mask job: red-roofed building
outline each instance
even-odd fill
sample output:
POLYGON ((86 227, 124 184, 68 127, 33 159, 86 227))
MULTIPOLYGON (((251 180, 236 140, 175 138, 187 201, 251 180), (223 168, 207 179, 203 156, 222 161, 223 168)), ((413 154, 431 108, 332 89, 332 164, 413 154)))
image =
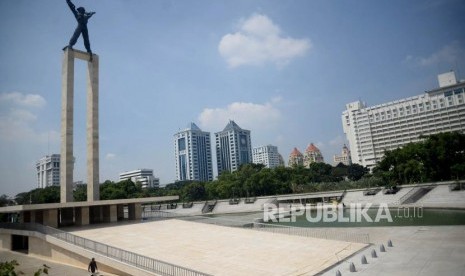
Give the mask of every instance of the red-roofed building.
POLYGON ((307 148, 305 152, 304 159, 304 166, 308 168, 309 167, 311 163, 318 162, 323 163, 324 161, 323 157, 320 150, 312 143, 310 143, 307 148))
POLYGON ((304 164, 303 161, 304 156, 303 155, 295 146, 293 150, 290 154, 289 157, 288 166, 290 167, 297 166, 301 166, 304 164))

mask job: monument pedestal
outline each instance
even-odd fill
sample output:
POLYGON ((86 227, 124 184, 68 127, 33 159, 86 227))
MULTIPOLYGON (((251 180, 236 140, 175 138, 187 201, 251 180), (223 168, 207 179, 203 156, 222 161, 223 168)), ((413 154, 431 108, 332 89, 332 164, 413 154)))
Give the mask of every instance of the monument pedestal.
POLYGON ((73 148, 74 128, 73 124, 74 114, 74 60, 77 58, 87 62, 87 125, 86 129, 87 135, 87 201, 94 201, 99 200, 99 138, 98 115, 98 83, 99 79, 98 70, 99 60, 98 55, 93 54, 93 61, 90 63, 90 55, 85 52, 67 48, 64 52, 62 71, 62 105, 61 128, 61 158, 60 179, 61 193, 60 200, 62 203, 74 201, 73 196, 73 173, 74 163, 73 148))

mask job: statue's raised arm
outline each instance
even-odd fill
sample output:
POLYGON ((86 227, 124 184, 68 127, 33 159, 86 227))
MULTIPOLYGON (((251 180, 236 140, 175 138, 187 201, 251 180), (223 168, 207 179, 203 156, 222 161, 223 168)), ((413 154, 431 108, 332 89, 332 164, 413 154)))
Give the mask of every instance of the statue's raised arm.
POLYGON ((88 19, 92 17, 96 12, 92 12, 86 13, 86 12, 84 7, 79 7, 76 9, 74 4, 70 0, 66 0, 66 2, 73 13, 77 21, 78 25, 73 35, 70 40, 68 45, 63 48, 65 51, 67 48, 72 49, 72 48, 81 34, 81 32, 84 41, 84 45, 87 51, 90 55, 90 61, 92 61, 92 52, 90 48, 89 36, 87 27, 88 19))
POLYGON ((77 19, 77 15, 78 16, 76 9, 75 10, 75 5, 70 1, 72 0, 66 0, 67 3, 69 7, 77 19))

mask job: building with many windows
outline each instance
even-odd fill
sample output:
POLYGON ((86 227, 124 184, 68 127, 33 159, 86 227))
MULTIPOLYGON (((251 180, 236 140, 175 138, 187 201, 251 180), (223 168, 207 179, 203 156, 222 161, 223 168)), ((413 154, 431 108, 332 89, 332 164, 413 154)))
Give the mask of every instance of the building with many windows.
POLYGON ((60 154, 53 154, 51 155, 47 155, 40 159, 36 162, 37 178, 38 188, 44 188, 50 186, 60 186, 60 154))
POLYGON ((458 82, 453 71, 438 76, 439 88, 428 91, 421 95, 394 101, 370 107, 360 101, 350 103, 346 105, 346 109, 342 114, 343 129, 350 146, 352 162, 372 168, 381 160, 386 150, 393 150, 411 142, 416 142, 420 140, 422 135, 429 135, 444 132, 458 131, 463 133, 465 129, 465 82, 458 82))
POLYGON ((122 173, 120 173, 119 177, 119 181, 121 181, 129 179, 135 183, 138 182, 142 185, 142 188, 148 188, 159 187, 159 178, 155 178, 153 174, 153 170, 149 169, 136 169, 138 170, 129 171, 122 173))
POLYGON ((288 166, 290 167, 299 166, 303 166, 304 162, 303 161, 303 155, 295 146, 293 150, 290 154, 288 162, 288 166))
POLYGON ((333 159, 334 161, 334 165, 336 166, 340 163, 341 163, 347 166, 352 164, 351 158, 350 151, 344 143, 343 149, 342 147, 341 155, 334 155, 333 159))
POLYGON ((268 168, 274 168, 283 165, 282 160, 282 158, 278 152, 278 150, 277 146, 269 145, 264 146, 256 147, 252 149, 252 153, 253 163, 258 164, 262 164, 266 166, 268 168))
POLYGON ((215 133, 218 176, 224 171, 228 171, 232 172, 237 170, 241 164, 252 163, 252 159, 251 140, 250 131, 240 128, 234 121, 230 120, 223 131, 215 133))
POLYGON ((174 144, 176 168, 176 180, 179 181, 193 180, 198 181, 213 181, 213 171, 211 151, 211 145, 210 132, 204 132, 194 123, 190 123, 186 129, 178 132, 174 135, 174 144))
POLYGON ((320 150, 312 143, 310 143, 306 149, 303 158, 303 163, 305 167, 309 168, 310 164, 315 163, 323 163, 324 161, 323 156, 320 150))

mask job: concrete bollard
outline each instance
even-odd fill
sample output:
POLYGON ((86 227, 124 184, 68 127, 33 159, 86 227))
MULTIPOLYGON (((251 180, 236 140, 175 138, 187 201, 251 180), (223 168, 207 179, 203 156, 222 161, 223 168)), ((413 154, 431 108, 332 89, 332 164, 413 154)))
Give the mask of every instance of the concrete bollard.
POLYGON ((341 273, 338 269, 336 272, 336 276, 341 276, 341 273))
POLYGON ((390 240, 388 240, 388 244, 387 242, 388 247, 393 247, 392 241, 390 240))
POLYGON ((351 262, 350 267, 350 272, 356 272, 355 266, 353 262, 351 262))
POLYGON ((377 258, 377 254, 375 249, 374 248, 371 252, 372 259, 373 258, 377 258))
POLYGON ((362 255, 361 262, 363 264, 368 264, 367 260, 365 256, 366 255, 362 255))
POLYGON ((384 245, 382 244, 380 247, 380 252, 386 252, 384 245))

